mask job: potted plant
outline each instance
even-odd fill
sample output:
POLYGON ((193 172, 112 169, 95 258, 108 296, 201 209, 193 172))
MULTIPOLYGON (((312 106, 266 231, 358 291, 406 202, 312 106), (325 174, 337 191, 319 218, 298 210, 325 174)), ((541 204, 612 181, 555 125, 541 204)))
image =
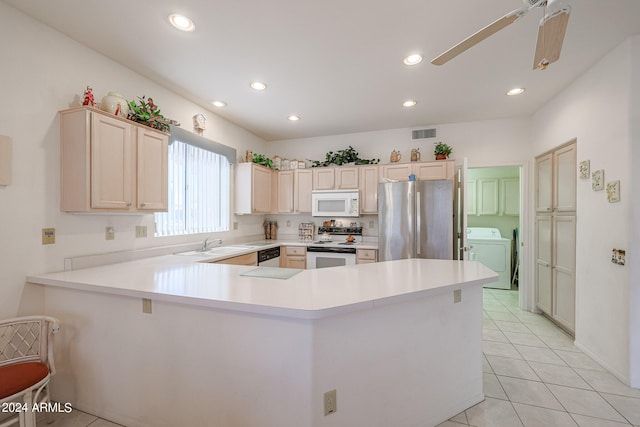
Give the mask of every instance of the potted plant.
POLYGON ((131 101, 128 102, 129 109, 128 118, 133 121, 140 123, 163 132, 169 132, 170 128, 169 126, 170 120, 166 118, 162 115, 158 106, 154 104, 153 100, 150 96, 147 100, 145 96, 138 97, 139 102, 131 101))
POLYGON ((379 163, 379 159, 363 159, 359 158, 359 154, 351 145, 346 149, 340 150, 336 152, 330 151, 326 154, 324 161, 313 161, 312 167, 326 167, 333 164, 339 166, 349 164, 361 165, 370 164, 375 164, 379 163))
POLYGON ((452 152, 452 148, 448 145, 441 142, 437 142, 435 146, 434 152, 435 158, 436 160, 440 160, 447 159, 451 153, 452 152))

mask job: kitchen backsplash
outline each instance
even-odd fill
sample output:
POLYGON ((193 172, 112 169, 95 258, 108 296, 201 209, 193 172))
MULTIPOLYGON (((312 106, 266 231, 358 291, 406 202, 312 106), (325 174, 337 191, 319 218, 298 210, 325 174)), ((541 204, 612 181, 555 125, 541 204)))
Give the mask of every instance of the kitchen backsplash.
POLYGON ((363 228, 363 237, 368 238, 366 237, 378 239, 378 215, 363 215, 357 218, 328 218, 315 217, 308 215, 267 215, 265 220, 270 221, 277 221, 278 225, 278 239, 290 239, 294 240, 298 239, 299 223, 314 223, 316 228, 313 234, 317 235, 317 228, 322 225, 324 221, 331 219, 335 219, 337 227, 341 224, 346 227, 355 222, 363 228))

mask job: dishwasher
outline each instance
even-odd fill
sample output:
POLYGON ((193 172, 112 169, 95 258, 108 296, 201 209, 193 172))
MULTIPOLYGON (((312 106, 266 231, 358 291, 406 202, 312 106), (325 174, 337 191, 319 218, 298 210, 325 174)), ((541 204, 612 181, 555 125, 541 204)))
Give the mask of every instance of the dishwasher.
POLYGON ((257 255, 258 257, 258 266, 269 267, 279 267, 280 247, 276 247, 274 248, 266 249, 258 251, 257 255))

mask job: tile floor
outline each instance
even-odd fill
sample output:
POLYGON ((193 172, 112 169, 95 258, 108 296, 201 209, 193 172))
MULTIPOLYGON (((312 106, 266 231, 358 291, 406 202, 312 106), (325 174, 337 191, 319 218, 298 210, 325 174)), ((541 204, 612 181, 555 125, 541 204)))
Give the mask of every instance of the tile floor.
MULTIPOLYGON (((485 400, 441 424, 437 427, 483 426, 508 427, 616 427, 631 426, 640 427, 640 390, 627 387, 574 346, 571 338, 542 316, 523 311, 518 308, 518 291, 484 289, 483 363, 485 400)), ((70 414, 55 414, 53 424, 39 423, 55 427, 118 427, 118 425, 74 409, 70 414)))
POLYGON ((437 427, 483 426, 528 427, 607 427, 640 426, 640 390, 629 388, 574 346, 571 338, 546 318, 518 309, 518 291, 484 289, 483 348, 484 386, 485 400, 437 427))

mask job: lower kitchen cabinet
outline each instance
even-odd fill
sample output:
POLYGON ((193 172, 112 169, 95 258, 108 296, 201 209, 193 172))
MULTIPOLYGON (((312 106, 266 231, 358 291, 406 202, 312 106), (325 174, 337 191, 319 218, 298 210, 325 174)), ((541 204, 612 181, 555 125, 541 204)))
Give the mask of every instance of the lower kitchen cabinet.
POLYGON ((253 252, 251 253, 237 256, 213 262, 214 263, 223 264, 240 265, 253 266, 257 266, 258 262, 257 261, 257 252, 253 252))
POLYGON ((280 261, 280 267, 285 268, 291 268, 306 269, 306 247, 300 246, 282 246, 281 250, 280 261))
POLYGON ((377 262, 377 249, 357 249, 356 254, 356 264, 374 263, 377 262))

